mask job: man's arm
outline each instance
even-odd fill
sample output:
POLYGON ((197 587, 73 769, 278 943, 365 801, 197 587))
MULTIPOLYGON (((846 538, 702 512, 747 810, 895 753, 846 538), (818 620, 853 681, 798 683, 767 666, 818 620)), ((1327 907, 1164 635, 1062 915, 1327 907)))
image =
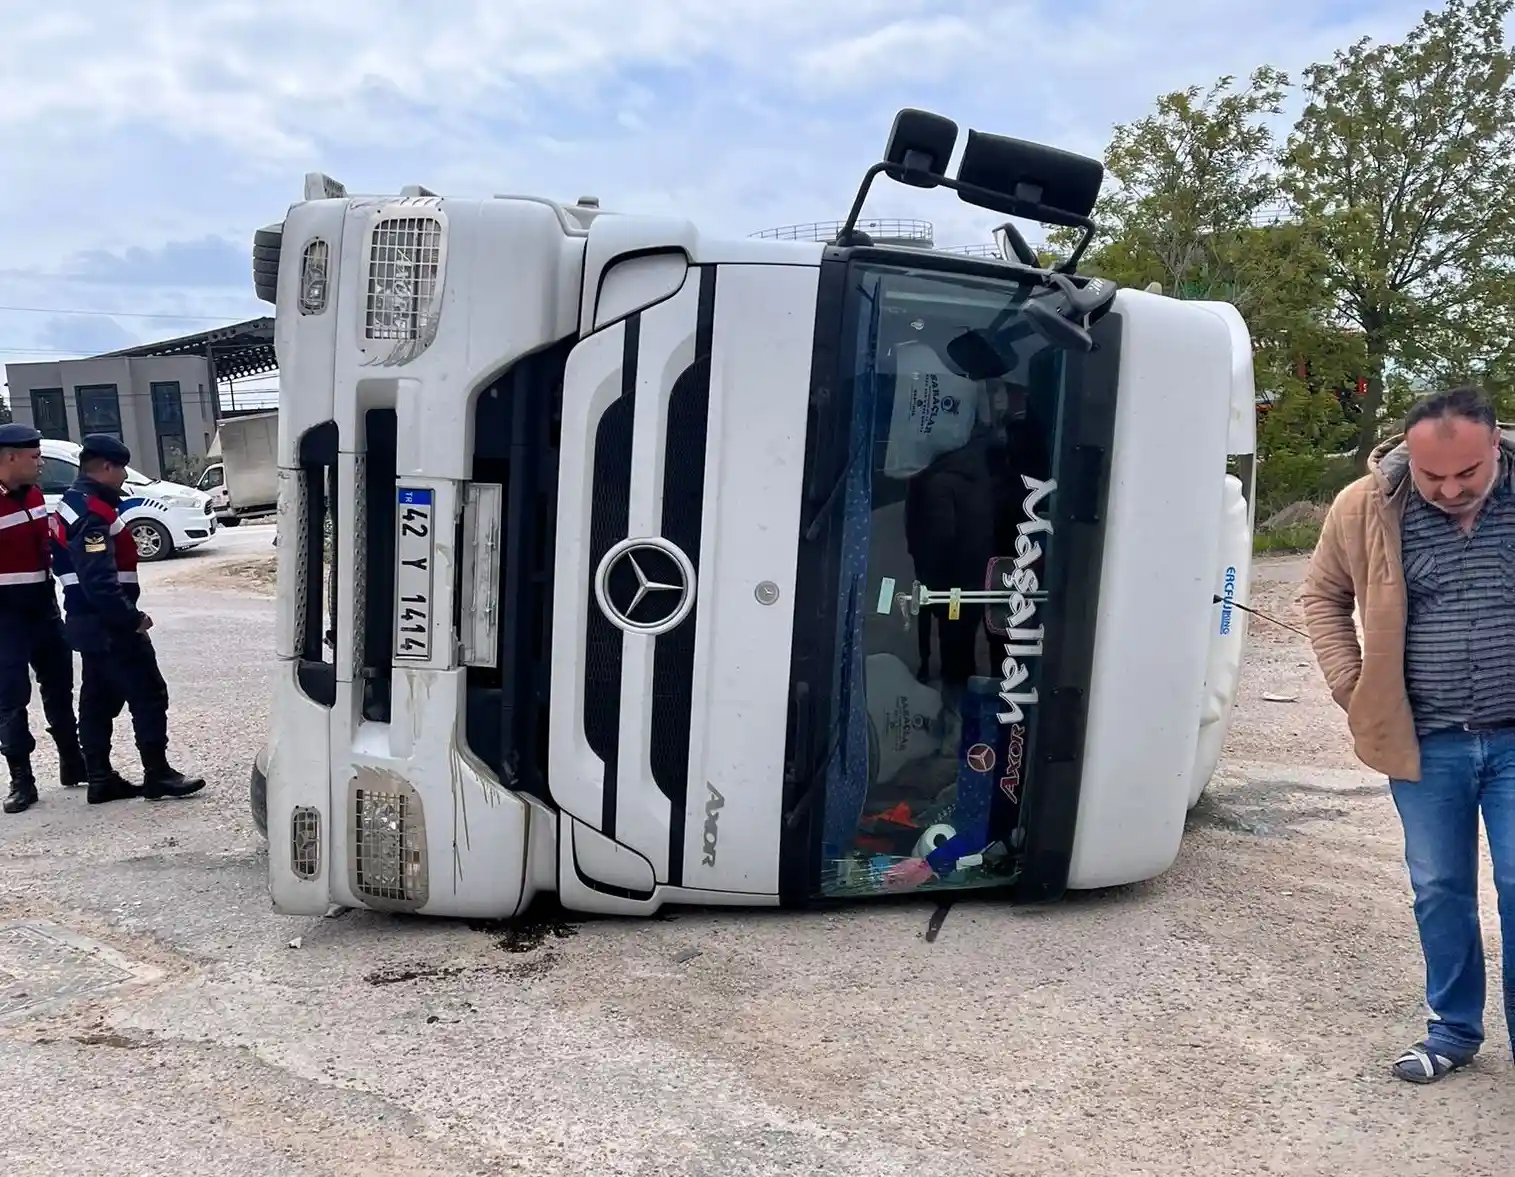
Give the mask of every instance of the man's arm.
POLYGON ((114 554, 114 543, 107 523, 92 513, 86 513, 68 531, 68 547, 80 587, 107 627, 120 630, 136 630, 141 623, 142 615, 126 597, 120 584, 114 554))
POLYGON ((1310 561, 1300 596, 1308 632, 1317 661, 1335 701, 1345 710, 1357 683, 1362 665, 1362 653, 1353 619, 1355 593, 1343 537, 1344 514, 1338 500, 1329 511, 1310 561))

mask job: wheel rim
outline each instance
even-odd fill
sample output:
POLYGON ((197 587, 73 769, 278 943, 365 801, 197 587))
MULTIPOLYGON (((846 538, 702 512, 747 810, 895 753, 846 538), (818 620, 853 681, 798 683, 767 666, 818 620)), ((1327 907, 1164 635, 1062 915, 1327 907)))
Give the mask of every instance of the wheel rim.
POLYGON ((143 524, 133 527, 132 531, 133 537, 138 549, 139 558, 150 559, 158 555, 162 547, 162 540, 156 528, 150 525, 143 524))

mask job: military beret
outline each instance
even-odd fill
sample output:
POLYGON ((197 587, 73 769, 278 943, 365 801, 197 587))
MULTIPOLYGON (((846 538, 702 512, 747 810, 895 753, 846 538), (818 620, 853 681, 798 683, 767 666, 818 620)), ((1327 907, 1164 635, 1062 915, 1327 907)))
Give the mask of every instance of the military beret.
POLYGON ((14 422, 0 425, 0 447, 29 448, 39 447, 42 436, 39 431, 29 425, 14 422))
POLYGON ((115 437, 107 434, 89 434, 82 439, 80 457, 81 462, 93 458, 99 458, 123 466, 129 463, 131 455, 128 447, 115 437))

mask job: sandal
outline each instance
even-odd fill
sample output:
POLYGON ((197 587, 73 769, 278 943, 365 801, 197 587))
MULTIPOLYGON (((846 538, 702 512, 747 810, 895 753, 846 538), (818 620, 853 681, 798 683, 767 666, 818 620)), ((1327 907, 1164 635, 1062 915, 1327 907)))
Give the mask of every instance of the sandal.
POLYGON ((1451 1057, 1428 1040, 1406 1050, 1395 1062, 1392 1069, 1395 1076, 1401 1080, 1422 1085, 1434 1083, 1456 1070, 1461 1069, 1471 1061, 1470 1057, 1451 1057))

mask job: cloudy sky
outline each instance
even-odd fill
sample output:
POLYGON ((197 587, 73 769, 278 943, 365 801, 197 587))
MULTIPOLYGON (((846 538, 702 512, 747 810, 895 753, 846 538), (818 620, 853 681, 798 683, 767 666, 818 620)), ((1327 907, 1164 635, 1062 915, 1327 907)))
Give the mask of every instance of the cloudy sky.
MULTIPOLYGON (((0 362, 40 361, 113 349, 266 313, 251 293, 249 250, 253 229, 281 217, 309 170, 327 171, 358 192, 390 192, 414 182, 454 196, 526 191, 570 200, 587 192, 617 211, 685 214, 712 230, 740 236, 768 226, 844 216, 860 173, 878 157, 894 111, 905 104, 939 110, 967 125, 1099 154, 1112 124, 1141 116, 1158 93, 1271 63, 1293 72, 1362 34, 1396 39, 1432 0, 800 0, 130 0, 0 0, 0 362)), ((952 196, 876 185, 869 215, 928 217, 941 245, 985 241, 994 219, 975 216, 952 196)))

